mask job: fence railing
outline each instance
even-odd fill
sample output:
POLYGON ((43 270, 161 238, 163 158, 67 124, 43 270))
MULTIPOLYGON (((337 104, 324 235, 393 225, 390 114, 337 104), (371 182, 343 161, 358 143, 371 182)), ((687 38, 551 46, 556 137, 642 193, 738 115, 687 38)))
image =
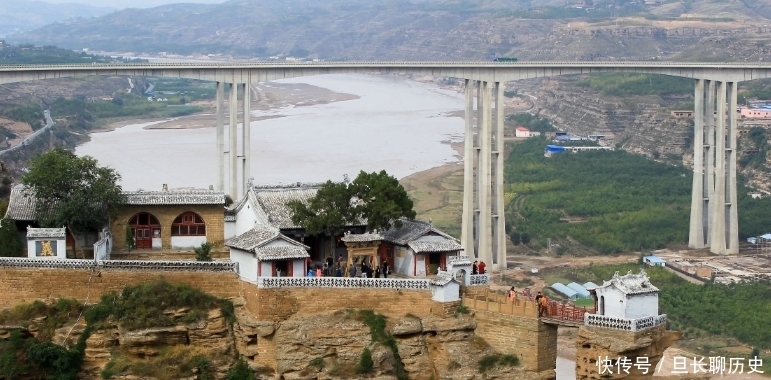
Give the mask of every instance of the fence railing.
POLYGON ((489 275, 487 274, 479 274, 475 275, 470 275, 470 286, 480 286, 489 285, 490 283, 489 275))
POLYGON ((137 260, 108 260, 72 259, 26 258, 16 258, 0 257, 0 267, 11 268, 39 268, 62 269, 88 269, 131 270, 176 271, 181 271, 224 272, 233 272, 238 273, 238 263, 232 262, 222 262, 214 261, 210 262, 188 261, 137 260))
POLYGON ((416 290, 429 290, 429 279, 405 279, 385 278, 333 277, 258 277, 257 282, 258 287, 267 288, 317 287, 334 288, 370 288, 416 290))
POLYGON ((661 325, 666 323, 667 319, 665 314, 634 319, 616 317, 594 314, 586 314, 584 317, 584 321, 585 325, 590 326, 629 331, 640 331, 661 325))

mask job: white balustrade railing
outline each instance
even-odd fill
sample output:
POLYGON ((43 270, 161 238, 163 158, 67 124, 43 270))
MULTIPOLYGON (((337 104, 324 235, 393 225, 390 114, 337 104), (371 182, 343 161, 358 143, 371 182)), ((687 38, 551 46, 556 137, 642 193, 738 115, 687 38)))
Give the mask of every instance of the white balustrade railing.
POLYGON ((640 331, 661 325, 666 323, 667 319, 665 314, 634 319, 628 318, 614 317, 588 313, 584 315, 584 324, 587 326, 599 327, 613 329, 628 331, 640 331))
POLYGON ((423 279, 368 278, 350 277, 259 277, 257 280, 258 287, 265 288, 315 287, 338 288, 369 288, 392 289, 419 290, 429 290, 429 279, 423 279))
POLYGON ((488 274, 479 274, 475 275, 470 275, 470 286, 481 286, 488 285, 490 284, 490 280, 488 274))
POLYGON ((40 268, 63 269, 87 269, 110 270, 136 270, 169 271, 232 272, 238 273, 238 263, 232 262, 213 261, 209 262, 193 261, 145 260, 106 260, 102 261, 85 259, 61 259, 17 258, 0 257, 0 268, 40 268))

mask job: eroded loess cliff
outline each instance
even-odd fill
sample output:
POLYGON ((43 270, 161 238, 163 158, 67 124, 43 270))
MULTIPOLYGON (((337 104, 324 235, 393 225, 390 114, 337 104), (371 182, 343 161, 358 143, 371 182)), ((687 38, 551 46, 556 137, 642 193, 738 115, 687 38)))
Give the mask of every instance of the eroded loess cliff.
POLYGON ((667 331, 664 324, 656 327, 637 332, 624 331, 584 326, 579 329, 576 341, 576 379, 580 380, 599 379, 625 379, 630 380, 651 379, 665 350, 683 335, 679 331, 667 331), (598 360, 607 358, 615 363, 618 358, 627 358, 633 363, 638 363, 637 358, 647 358, 649 365, 648 370, 644 371, 644 366, 632 366, 628 368, 629 372, 617 370, 615 365, 608 371, 601 374, 598 360))
MULTIPOLYGON (((494 357, 498 354, 482 339, 474 333, 477 323, 472 315, 462 313, 444 318, 434 316, 418 317, 410 315, 388 319, 371 311, 349 310, 322 311, 317 314, 297 316, 278 322, 260 320, 249 312, 241 299, 236 299, 234 320, 215 307, 186 324, 191 308, 173 308, 163 311, 164 315, 177 323, 171 326, 128 329, 111 317, 94 326, 90 326, 78 379, 225 379, 241 356, 260 379, 310 380, 321 379, 329 380, 370 378, 383 380, 476 379, 539 379, 539 375, 511 363, 487 365, 480 369, 480 359, 494 357), (365 350, 370 353, 372 368, 362 368, 362 360, 365 350)), ((41 338, 66 347, 75 347, 87 327, 85 320, 70 312, 72 319, 47 333, 49 317, 37 317, 24 324, 0 328, 0 344, 9 340, 14 329, 25 339, 41 338)), ((34 379, 39 373, 21 371, 17 379, 34 379)))

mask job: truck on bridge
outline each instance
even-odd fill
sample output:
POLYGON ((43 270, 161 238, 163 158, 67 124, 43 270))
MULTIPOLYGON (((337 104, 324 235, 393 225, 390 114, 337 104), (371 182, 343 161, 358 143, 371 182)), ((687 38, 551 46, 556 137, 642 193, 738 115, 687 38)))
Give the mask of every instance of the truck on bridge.
POLYGON ((517 58, 513 57, 497 57, 497 56, 493 58, 494 63, 495 62, 499 62, 508 63, 517 62, 518 60, 517 58))

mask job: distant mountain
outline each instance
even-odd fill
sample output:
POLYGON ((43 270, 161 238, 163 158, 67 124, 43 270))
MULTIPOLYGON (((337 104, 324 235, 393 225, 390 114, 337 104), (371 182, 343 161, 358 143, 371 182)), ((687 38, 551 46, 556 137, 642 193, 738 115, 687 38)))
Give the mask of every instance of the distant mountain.
POLYGON ((71 18, 80 17, 89 18, 106 14, 115 10, 115 9, 107 7, 100 7, 75 3, 66 3, 56 4, 40 1, 18 0, 0 0, 0 37, 35 29, 51 23, 63 21, 71 18))
POLYGON ((60 22, 15 36, 10 41, 54 45, 77 49, 85 48, 122 53, 223 54, 241 58, 284 56, 356 60, 387 59, 433 59, 450 60, 487 59, 496 54, 531 60, 542 59, 586 60, 591 59, 672 59, 718 60, 731 59, 771 59, 771 53, 764 45, 771 37, 769 0, 741 0, 725 1, 703 0, 460 0, 232 0, 221 4, 172 4, 149 9, 125 9, 101 17, 60 22))

